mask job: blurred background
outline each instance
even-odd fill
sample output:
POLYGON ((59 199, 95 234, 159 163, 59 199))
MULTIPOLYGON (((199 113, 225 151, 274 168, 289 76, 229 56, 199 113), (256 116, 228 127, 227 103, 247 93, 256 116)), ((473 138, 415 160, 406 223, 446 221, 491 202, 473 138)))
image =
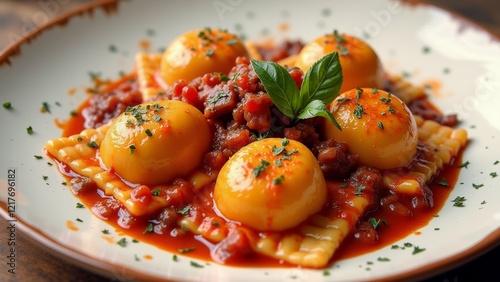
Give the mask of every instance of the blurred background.
MULTIPOLYGON (((51 19, 79 6, 92 2, 97 0, 0 0, 0 50, 2 50, 22 34, 25 34, 38 25, 42 25, 51 19)), ((447 8, 463 16, 471 19, 500 36, 500 0, 421 0, 447 8)), ((417 0, 405 0, 411 2, 417 0)))

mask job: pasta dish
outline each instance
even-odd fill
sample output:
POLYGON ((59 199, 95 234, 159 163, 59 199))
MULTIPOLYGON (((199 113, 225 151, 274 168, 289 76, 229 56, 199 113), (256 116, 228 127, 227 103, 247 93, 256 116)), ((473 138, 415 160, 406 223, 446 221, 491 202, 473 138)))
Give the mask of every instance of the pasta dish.
POLYGON ((271 46, 243 40, 225 30, 204 28, 184 33, 170 43, 163 53, 138 53, 135 57, 135 69, 112 82, 95 78, 88 98, 68 121, 63 136, 47 141, 45 148, 67 178, 72 191, 97 216, 135 238, 157 245, 174 253, 212 260, 227 265, 273 265, 325 268, 335 259, 376 249, 412 232, 428 222, 447 196, 457 177, 458 169, 455 165, 467 143, 467 131, 458 127, 456 115, 444 115, 429 102, 424 88, 410 83, 384 69, 375 51, 362 39, 335 31, 309 42, 289 41, 271 46))

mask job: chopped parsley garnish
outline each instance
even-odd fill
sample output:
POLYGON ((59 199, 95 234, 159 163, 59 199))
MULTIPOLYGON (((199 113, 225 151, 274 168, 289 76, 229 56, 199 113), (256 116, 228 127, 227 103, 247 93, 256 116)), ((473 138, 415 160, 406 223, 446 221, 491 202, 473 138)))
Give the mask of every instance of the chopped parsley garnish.
POLYGON ((421 248, 417 246, 415 246, 413 251, 412 253, 413 255, 417 254, 426 250, 425 248, 421 248))
POLYGON ((391 100, 391 99, 383 97, 380 97, 379 99, 382 103, 387 104, 392 101, 391 100))
POLYGON ((465 197, 457 196, 456 198, 451 201, 452 202, 454 203, 453 206, 458 207, 463 207, 465 206, 464 203, 466 200, 466 198, 465 197))
POLYGON ((35 159, 39 159, 38 160, 43 158, 43 157, 38 155, 34 155, 35 159))
POLYGON ((190 261, 190 265, 197 268, 203 268, 204 266, 200 264, 193 261, 190 261))
POLYGON ((285 175, 280 175, 280 176, 274 179, 273 182, 274 185, 278 185, 281 184, 285 177, 283 176, 285 175))
POLYGON ((500 163, 500 161, 497 160, 492 164, 496 165, 500 163))
POLYGON ((188 205, 186 206, 182 209, 177 211, 177 213, 183 215, 187 215, 189 212, 191 207, 192 206, 188 205))
POLYGON ((12 106, 11 102, 4 102, 3 105, 4 108, 7 109, 11 109, 12 107, 12 106))
POLYGON ((159 188, 157 188, 152 191, 151 192, 152 195, 155 196, 159 196, 161 192, 159 188))
POLYGON ((443 178, 442 179, 436 182, 436 184, 443 186, 449 186, 449 184, 447 180, 448 179, 443 178))
POLYGON ((209 50, 206 50, 205 55, 206 53, 206 56, 210 57, 214 54, 215 50, 211 49, 207 49, 209 50))
POLYGON ((115 53, 119 50, 118 49, 115 45, 110 45, 108 49, 109 49, 110 52, 115 53))
POLYGON ((146 129, 145 131, 146 135, 150 136, 151 137, 153 135, 150 129, 146 129))
POLYGON ((388 109, 389 113, 394 114, 397 112, 393 109, 395 108, 391 108, 393 107, 391 106, 390 105, 388 109))
POLYGON ((146 233, 150 233, 154 231, 154 227, 152 223, 149 223, 148 225, 143 232, 143 234, 146 233))
POLYGON ((107 235, 107 234, 111 234, 110 233, 108 229, 104 229, 100 232, 107 235))
POLYGON ((87 146, 92 148, 96 148, 100 146, 94 141, 91 141, 87 143, 87 146))
POLYGON ((469 164, 471 163, 468 161, 467 161, 463 163, 458 166, 460 168, 466 168, 467 169, 469 164))
POLYGON ((378 123, 377 121, 377 126, 382 130, 384 130, 384 127, 382 122, 380 120, 378 123))
POLYGON ((378 256, 377 261, 382 262, 388 262, 391 260, 389 258, 385 257, 379 257, 378 256))
POLYGON ((226 44, 229 46, 230 46, 234 45, 238 43, 238 40, 236 39, 231 39, 227 41, 226 40, 226 44))
POLYGON ((77 116, 78 114, 77 110, 72 110, 71 112, 70 110, 70 115, 73 116, 77 116))
POLYGON ((172 260, 176 262, 178 261, 178 257, 175 253, 172 257, 172 260))
POLYGON ((74 219, 79 222, 83 222, 84 221, 79 218, 74 219))
POLYGON ((84 208, 85 206, 84 205, 80 203, 76 203, 76 208, 84 208))
POLYGON ((122 247, 126 247, 127 243, 126 238, 121 238, 117 243, 118 245, 122 247))
POLYGON ((478 189, 484 186, 484 184, 476 184, 472 183, 473 188, 478 189))
POLYGON ((358 195, 358 196, 362 194, 362 191, 366 189, 366 186, 362 185, 361 185, 357 187, 354 193, 354 195, 358 195))
POLYGON ((160 115, 157 114, 153 116, 153 120, 157 122, 158 122, 162 119, 160 115))
POLYGON ((196 249, 193 247, 190 247, 186 248, 180 248, 177 250, 181 253, 186 253, 194 251, 196 249))
POLYGON ((343 98, 339 98, 337 101, 338 103, 342 103, 345 102, 350 101, 350 98, 342 97, 343 98))
POLYGON ((363 89, 359 87, 356 87, 357 92, 356 93, 355 97, 356 99, 360 99, 363 92, 363 89))
POLYGON ((359 119, 363 118, 362 117, 362 113, 363 114, 365 113, 363 109, 363 106, 361 104, 357 103, 356 104, 356 108, 353 112, 354 115, 359 119))
POLYGON ((134 154, 134 153, 136 149, 137 148, 133 145, 130 145, 129 147, 130 151, 130 155, 134 154))
POLYGON ((48 180, 48 176, 44 175, 42 176, 43 180, 46 180, 44 181, 48 180))
POLYGON ((497 173, 498 172, 493 172, 489 174, 492 178, 494 178, 498 176, 497 173))
POLYGON ((78 138, 77 136, 77 141, 80 142, 84 139, 83 138, 79 136, 78 138))
POLYGON ((49 104, 47 102, 43 102, 42 105, 42 112, 44 112, 51 113, 49 104))
POLYGON ((255 179, 256 178, 268 167, 270 163, 265 160, 261 159, 261 164, 254 167, 253 171, 254 175, 255 179))
POLYGON ((377 230, 381 223, 387 226, 387 222, 385 220, 381 219, 370 218, 368 221, 368 223, 370 223, 375 230, 377 230))
POLYGON ((218 92, 216 96, 206 100, 210 104, 215 104, 220 100, 223 98, 229 97, 229 95, 228 94, 223 92, 218 92))
POLYGON ((134 254, 134 260, 136 261, 140 261, 139 256, 138 258, 137 254, 134 254))
POLYGON ((33 134, 34 130, 33 130, 32 126, 28 126, 26 129, 28 135, 29 135, 33 134))

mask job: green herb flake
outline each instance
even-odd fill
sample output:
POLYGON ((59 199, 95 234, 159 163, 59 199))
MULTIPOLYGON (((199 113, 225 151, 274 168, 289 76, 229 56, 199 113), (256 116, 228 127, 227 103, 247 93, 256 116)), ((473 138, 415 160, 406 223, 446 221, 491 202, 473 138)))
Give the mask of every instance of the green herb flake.
POLYGON ((230 46, 235 45, 239 42, 238 41, 237 39, 233 39, 226 41, 226 45, 230 46))
POLYGON ((391 99, 383 97, 380 97, 379 99, 382 103, 387 104, 391 102, 391 99))
POLYGON ((186 248, 180 248, 178 249, 179 253, 186 253, 194 251, 196 249, 193 247, 190 247, 186 248))
POLYGON ((443 178, 442 179, 436 182, 436 184, 443 186, 444 186, 448 187, 449 185, 448 181, 446 180, 448 179, 443 178))
POLYGON ((487 202, 483 200, 481 203, 481 205, 483 205, 487 203, 487 202))
POLYGON ((42 156, 38 155, 34 155, 35 159, 39 160, 43 158, 42 156))
POLYGON ((466 200, 466 198, 465 197, 457 196, 456 198, 451 201, 452 202, 454 203, 453 206, 458 207, 463 207, 465 206, 464 203, 466 200))
POLYGON ((109 230, 107 229, 103 229, 101 232, 101 233, 106 235, 110 234, 109 230))
POLYGON ((217 102, 223 98, 229 97, 228 93, 220 92, 216 94, 216 96, 209 99, 207 99, 207 102, 212 105, 217 103, 217 102))
POLYGON ((44 112, 51 113, 50 107, 48 103, 47 102, 43 102, 42 104, 42 108, 41 111, 44 112))
POLYGON ((92 148, 96 148, 100 146, 94 141, 91 141, 87 143, 87 146, 92 148))
POLYGON ((330 272, 328 270, 324 270, 322 274, 324 275, 322 276, 330 276, 330 272))
POLYGON ((84 223, 82 222, 84 221, 79 218, 74 219, 79 222, 81 222, 84 223))
POLYGON ((383 225, 387 226, 387 222, 385 220, 381 219, 369 218, 368 220, 368 224, 369 222, 376 231, 380 225, 381 224, 385 224, 383 225))
POLYGON ((126 247, 127 243, 127 242, 126 238, 121 238, 117 243, 118 245, 122 247, 126 247))
POLYGON ((494 178, 498 176, 497 173, 498 172, 493 172, 489 174, 492 178, 494 178))
POLYGON ((140 258, 136 255, 138 254, 134 254, 134 260, 136 261, 140 261, 140 258))
POLYGON ((62 184, 60 185, 67 186, 67 182, 65 181, 64 181, 60 183, 62 184))
POLYGON ((372 95, 373 94, 374 94, 378 93, 378 89, 376 88, 371 88, 372 95))
POLYGON ((273 182, 274 185, 278 185, 282 183, 285 177, 284 175, 280 175, 280 176, 274 179, 273 182))
POLYGON ((26 129, 28 135, 30 135, 34 133, 34 131, 32 127, 33 126, 28 126, 26 129))
POLYGON ((44 181, 48 180, 48 176, 44 175, 43 174, 42 178, 44 181))
POLYGON ((130 155, 134 154, 134 153, 136 149, 137 148, 133 145, 130 145, 129 147, 130 151, 130 155))
POLYGON ((143 234, 148 233, 150 233, 154 231, 154 227, 152 223, 149 223, 148 225, 143 232, 143 234))
POLYGON ((114 45, 109 45, 108 50, 113 53, 116 53, 118 50, 118 48, 114 45))
POLYGON ((362 190, 363 192, 366 188, 366 186, 362 185, 361 185, 357 187, 354 193, 354 195, 358 195, 358 196, 362 194, 362 190))
POLYGON ((357 92, 356 93, 355 97, 356 99, 360 99, 363 92, 363 89, 359 87, 356 87, 357 92))
POLYGON ((426 250, 425 248, 421 248, 417 246, 415 246, 413 250, 412 255, 414 255, 422 252, 426 250))
POLYGON ((80 203, 76 203, 76 208, 84 208, 85 206, 84 205, 80 203))
POLYGON ((150 129, 146 129, 145 131, 146 135, 151 137, 153 134, 150 129))
POLYGON ((350 101, 350 98, 343 97, 338 99, 337 100, 338 103, 342 103, 345 102, 350 101))
POLYGON ((78 114, 77 110, 72 110, 71 112, 70 110, 70 115, 74 117, 78 115, 78 114))
POLYGON ((469 164, 471 163, 468 161, 467 161, 463 163, 458 166, 459 168, 463 168, 467 169, 469 164))
POLYGON ((159 188, 157 188, 152 191, 151 192, 152 195, 155 196, 159 196, 161 192, 159 188))
POLYGON ((256 178, 268 167, 270 163, 265 160, 261 159, 261 164, 254 167, 253 171, 254 175, 255 179, 256 178))
POLYGON ((209 57, 211 57, 215 52, 216 51, 212 49, 208 49, 207 51, 206 49, 205 55, 209 57))
POLYGON ((399 249, 401 248, 397 245, 393 245, 392 244, 391 249, 399 249))
POLYGON ((190 265, 193 267, 198 268, 203 268, 204 266, 196 262, 192 261, 190 261, 190 265))
POLYGON ((485 185, 483 184, 476 184, 472 183, 473 188, 478 189, 483 187, 485 185))
POLYGON ((275 164, 277 167, 281 167, 282 165, 282 158, 277 159, 275 160, 275 164))
POLYGON ((394 114, 396 113, 395 109, 391 106, 389 106, 388 109, 389 113, 394 114))
POLYGON ((186 206, 180 210, 177 211, 178 214, 184 215, 188 215, 191 207, 192 206, 188 205, 186 206))
POLYGON ((172 257, 172 259, 174 262, 178 262, 179 260, 178 261, 178 257, 175 253, 172 257))
POLYGON ((496 165, 500 163, 500 161, 497 160, 492 164, 496 165))
POLYGON ((11 102, 4 102, 3 105, 4 109, 11 109, 12 107, 12 106, 11 102))
POLYGON ((384 129, 383 123, 379 121, 378 123, 377 121, 377 125, 381 130, 385 130, 384 129))
POLYGON ((388 262, 391 260, 389 258, 385 257, 379 257, 378 256, 377 261, 382 262, 388 262))
POLYGON ((356 104, 356 108, 353 112, 354 115, 359 119, 363 118, 362 117, 362 114, 366 114, 363 109, 363 106, 361 104, 357 103, 356 104))

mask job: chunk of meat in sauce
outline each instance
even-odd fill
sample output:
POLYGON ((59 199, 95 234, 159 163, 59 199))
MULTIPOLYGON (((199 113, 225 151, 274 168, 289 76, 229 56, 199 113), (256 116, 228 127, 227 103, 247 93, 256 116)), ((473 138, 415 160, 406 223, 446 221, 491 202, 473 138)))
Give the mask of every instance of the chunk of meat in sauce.
POLYGON ((351 154, 348 151, 348 146, 344 143, 338 142, 333 139, 329 139, 326 141, 322 142, 314 148, 318 161, 323 172, 325 177, 335 179, 342 179, 348 176, 351 172, 355 170, 357 165, 358 157, 357 155, 351 154))

